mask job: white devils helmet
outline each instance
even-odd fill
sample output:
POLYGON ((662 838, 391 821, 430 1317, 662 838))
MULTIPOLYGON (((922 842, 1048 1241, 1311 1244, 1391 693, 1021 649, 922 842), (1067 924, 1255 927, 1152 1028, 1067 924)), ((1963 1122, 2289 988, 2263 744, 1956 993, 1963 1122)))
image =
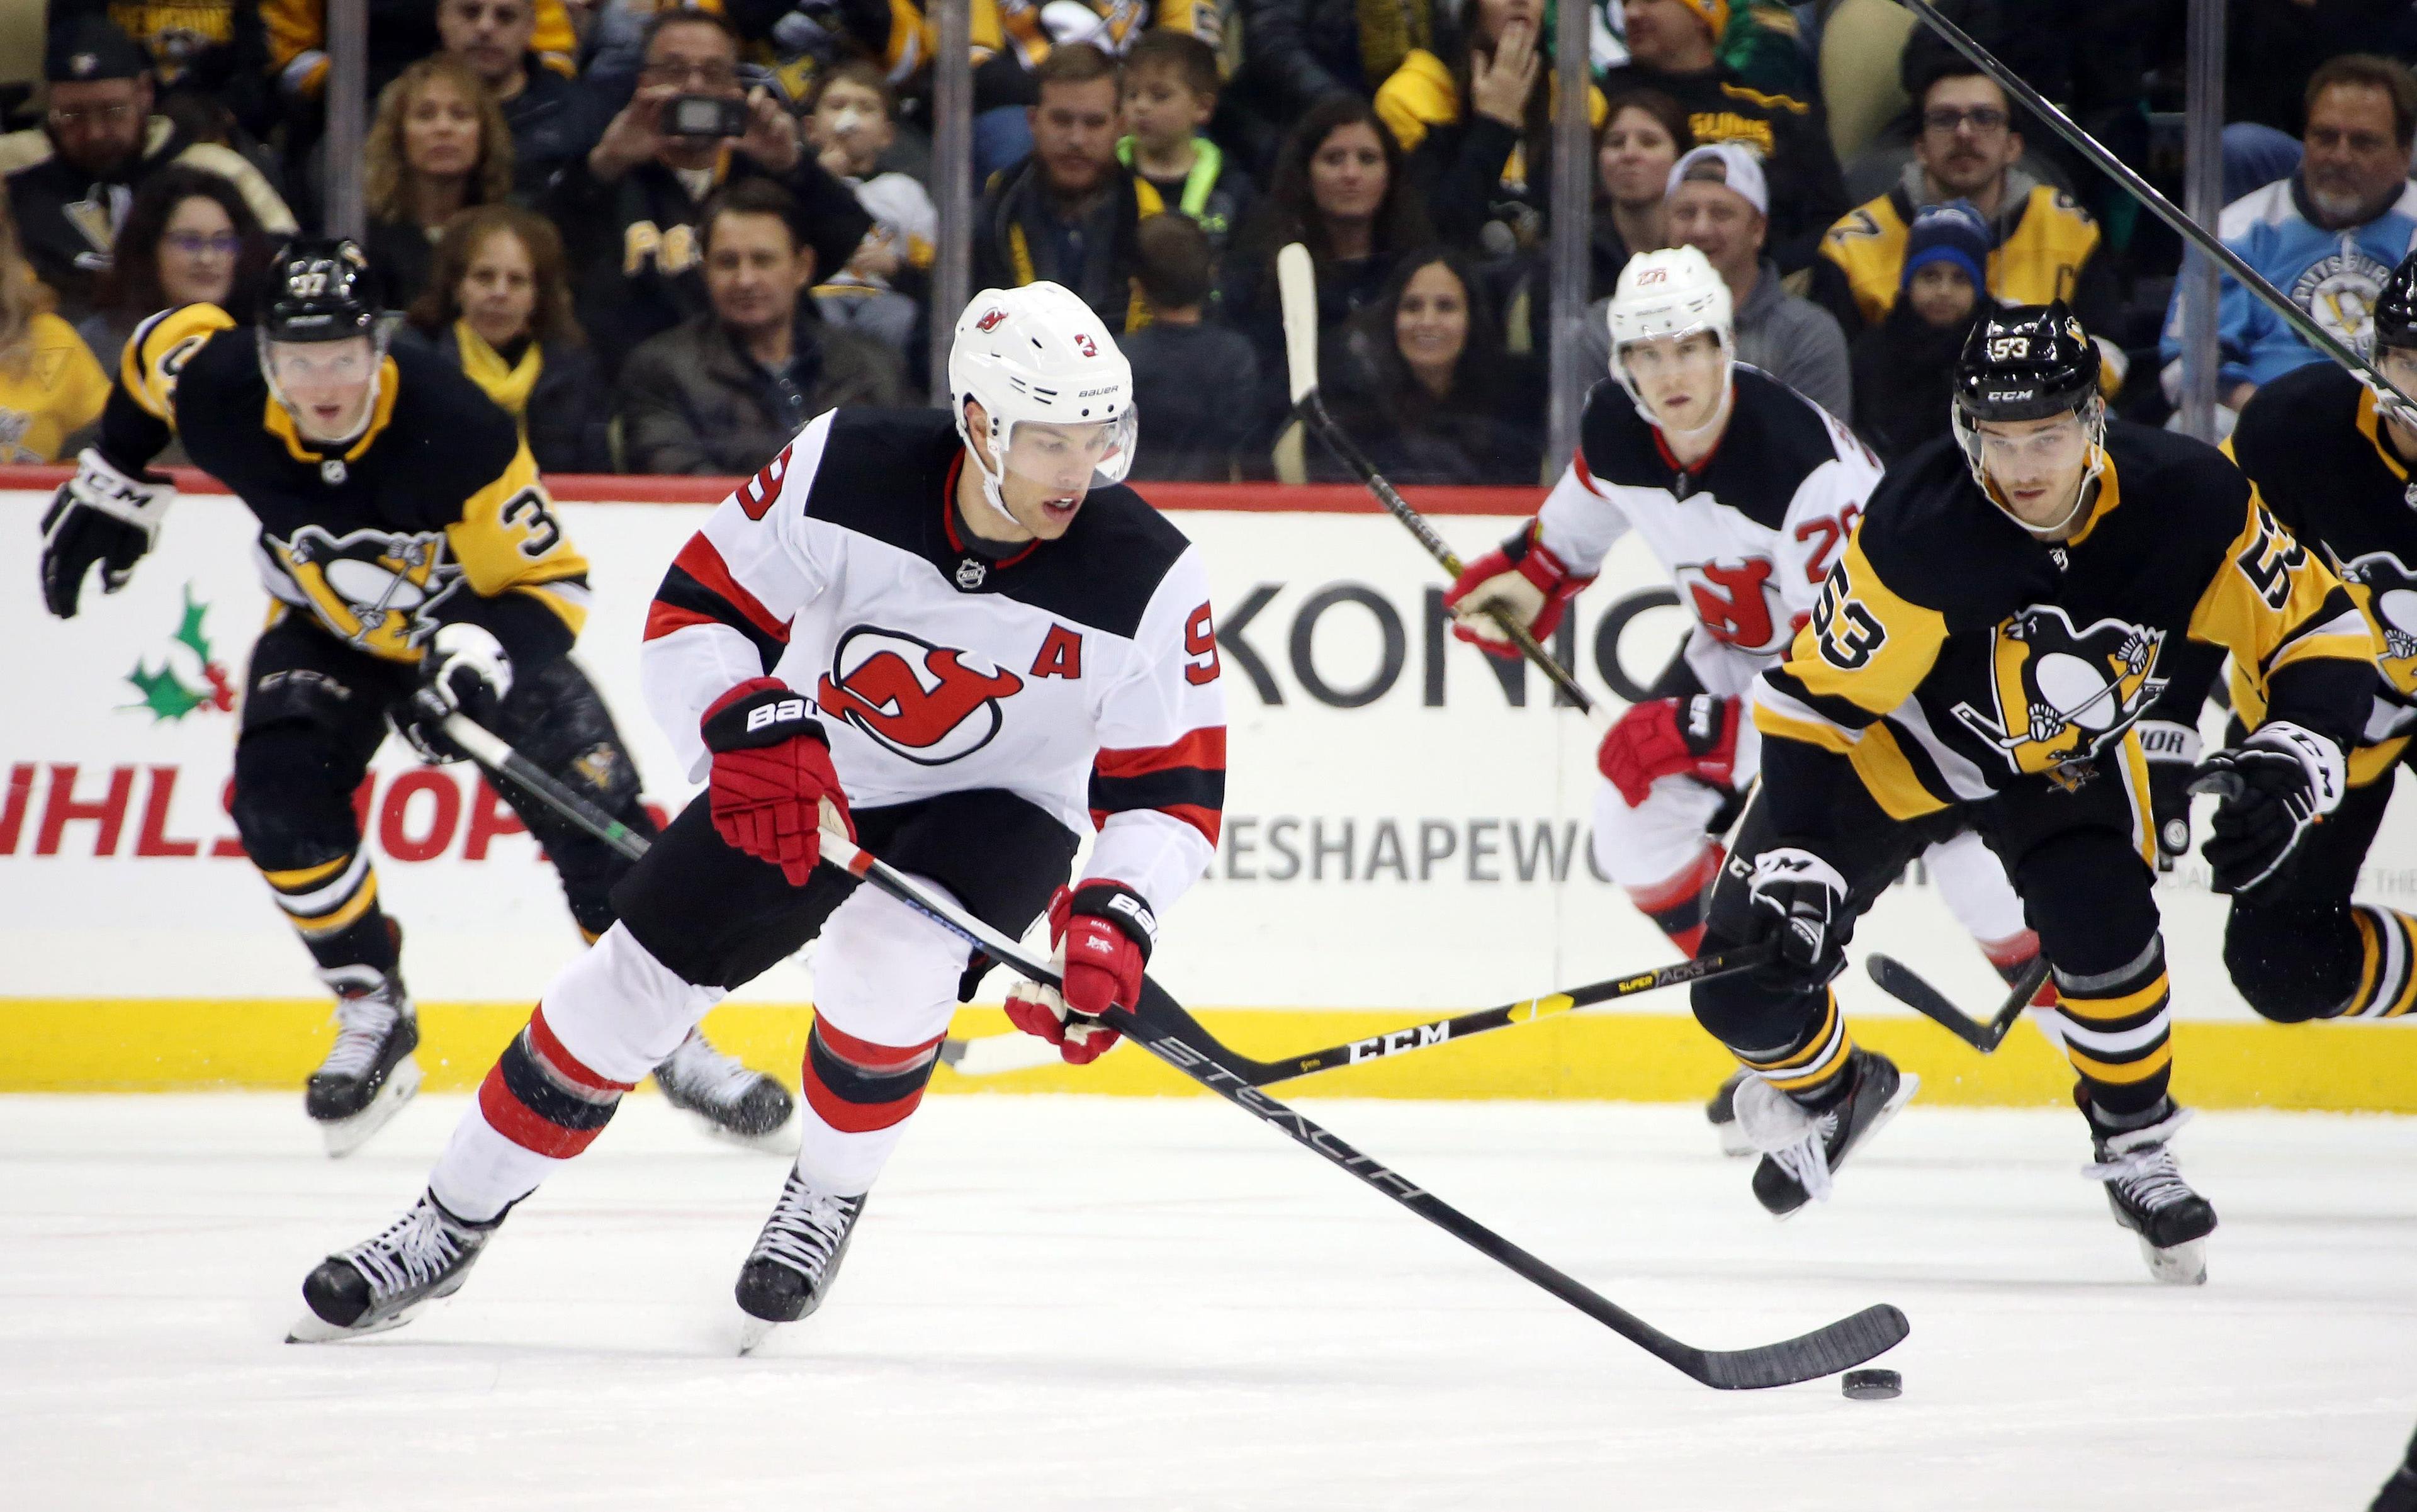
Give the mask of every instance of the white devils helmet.
POLYGON ((1122 481, 1131 466, 1137 428, 1131 367, 1103 323, 1086 301, 1056 283, 1039 282, 1011 290, 987 289, 973 297, 957 321, 948 366, 950 394, 960 435, 984 466, 984 496, 1004 517, 1007 513, 1000 491, 1017 425, 1029 423, 1076 428, 1105 426, 1092 477, 1075 489, 1122 481), (977 435, 968 429, 966 400, 979 401, 987 418, 986 435, 977 435))
POLYGON ((1606 311, 1612 349, 1610 369, 1648 423, 1661 425, 1628 374, 1622 354, 1627 345, 1649 339, 1678 339, 1702 329, 1715 332, 1721 349, 1722 398, 1707 426, 1719 422, 1726 413, 1735 355, 1733 304, 1729 288, 1698 248, 1682 246, 1634 254, 1622 269, 1606 311))

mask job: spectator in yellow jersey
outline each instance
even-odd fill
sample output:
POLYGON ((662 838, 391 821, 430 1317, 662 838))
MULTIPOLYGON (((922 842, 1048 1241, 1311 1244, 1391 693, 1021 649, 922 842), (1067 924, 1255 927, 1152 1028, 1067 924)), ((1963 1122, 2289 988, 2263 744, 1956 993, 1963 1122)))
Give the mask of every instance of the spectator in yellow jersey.
POLYGON ((0 208, 0 463, 51 463, 68 451, 71 437, 97 422, 109 396, 109 379, 76 331, 52 310, 52 297, 18 251, 14 225, 0 208))
POLYGON ((410 65, 383 93, 364 147, 363 197, 370 222, 367 248, 387 280, 387 296, 397 307, 409 304, 427 283, 434 243, 455 213, 471 206, 501 203, 509 195, 512 180, 511 139, 499 107, 469 67, 441 53, 410 65))

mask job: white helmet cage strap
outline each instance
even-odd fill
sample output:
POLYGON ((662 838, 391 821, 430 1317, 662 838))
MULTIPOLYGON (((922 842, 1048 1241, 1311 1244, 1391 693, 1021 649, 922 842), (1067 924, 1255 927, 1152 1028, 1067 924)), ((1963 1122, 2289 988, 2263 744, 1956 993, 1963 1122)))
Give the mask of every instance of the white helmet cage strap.
POLYGON ((2037 537, 2051 538, 2068 527, 2093 498, 2107 459, 2105 450, 2106 408, 2103 396, 2092 394, 2072 412, 2084 429, 2089 458, 2070 507, 2056 522, 2038 526, 2023 519, 2009 508, 1987 475, 1983 453, 1983 436, 1961 403, 1952 404, 1953 430, 1966 456, 1970 475, 1992 503, 2025 530, 2037 537))
POLYGON ((1018 424, 1029 423, 1073 428, 1106 425, 1105 447, 1084 487, 1122 481, 1131 467, 1137 429, 1131 369, 1108 329, 1086 301, 1057 284, 1043 282, 1010 290, 990 289, 974 296, 957 323, 948 365, 951 399, 960 435, 984 470, 982 496, 1002 518, 1013 523, 1001 493, 1018 424), (968 427, 966 401, 980 402, 987 420, 979 436, 968 427))
POLYGON ((1612 352, 1611 372, 1647 423, 1665 428, 1637 388, 1623 359, 1625 347, 1653 338, 1680 341, 1699 330, 1714 332, 1721 353, 1720 400, 1704 424, 1675 433, 1692 437, 1725 422, 1733 394, 1735 350, 1733 302, 1729 288, 1698 248, 1678 247, 1635 254, 1623 268, 1606 312, 1612 352))
POLYGON ((277 377, 271 348, 278 345, 294 346, 330 344, 319 343, 272 342, 265 326, 256 328, 258 359, 263 377, 272 398, 294 421, 296 429, 307 439, 320 445, 339 445, 357 439, 375 415, 382 384, 384 363, 388 350, 388 326, 382 321, 367 335, 372 346, 372 369, 357 426, 348 435, 338 437, 311 437, 303 428, 300 408, 285 394, 277 377))

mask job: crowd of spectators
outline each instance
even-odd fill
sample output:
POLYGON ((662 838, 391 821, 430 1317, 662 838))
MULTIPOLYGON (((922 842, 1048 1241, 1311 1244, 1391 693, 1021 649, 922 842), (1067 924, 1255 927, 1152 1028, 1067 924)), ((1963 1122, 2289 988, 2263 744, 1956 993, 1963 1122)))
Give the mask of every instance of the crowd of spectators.
MULTIPOLYGON (((1288 421, 1274 253, 1301 241, 1315 269, 1322 381, 1335 416, 1398 482, 1534 483, 1556 468, 1543 453, 1553 217, 1587 214, 1589 308, 1576 319, 1589 374, 1609 362, 1603 305, 1630 255, 1675 244, 1699 247, 1733 293, 1737 354, 1822 404, 1890 459, 1943 432, 1952 356, 1987 305, 2067 298, 2105 350, 2109 398, 2136 418, 2165 420, 2178 394, 2177 241, 2001 88, 1885 0, 1587 0, 1591 203, 1555 204, 1555 8, 1539 0, 971 0, 975 100, 970 258, 977 284, 1065 283, 1124 337, 1144 411, 1136 476, 1205 480, 1342 476, 1288 421)), ((330 177, 357 182, 397 340, 427 343, 514 415, 547 470, 731 474, 759 466, 808 419, 836 405, 921 403, 928 397, 937 239, 930 99, 936 27, 919 0, 378 0, 368 6, 371 114, 360 161, 328 161, 324 0, 50 0, 38 76, 1 89, 0 177, 0 461, 53 461, 93 424, 126 338, 153 311, 205 299, 245 317, 259 270, 281 237, 323 222, 330 177)), ((2417 4, 2381 0, 2233 0, 2223 237, 2337 335, 2356 341, 2381 278, 2416 239, 2417 4)), ((2182 0, 1941 0, 1942 8, 2127 161, 2178 192, 2182 0)), ((2314 352, 2227 277, 2221 300, 2222 395, 2227 408, 2314 352)))

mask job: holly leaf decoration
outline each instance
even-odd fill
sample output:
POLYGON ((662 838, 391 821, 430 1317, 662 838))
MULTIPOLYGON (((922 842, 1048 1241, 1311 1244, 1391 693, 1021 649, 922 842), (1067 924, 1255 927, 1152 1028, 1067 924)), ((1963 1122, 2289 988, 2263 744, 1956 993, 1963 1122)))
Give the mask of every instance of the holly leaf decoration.
POLYGON ((156 723, 181 719, 210 700, 208 695, 197 692, 182 682, 166 663, 156 672, 146 669, 139 660, 137 666, 126 679, 143 695, 137 707, 149 710, 156 723))
POLYGON ((195 603, 191 593, 191 586, 189 582, 184 588, 184 610, 179 628, 173 638, 193 650, 200 661, 205 664, 212 661, 211 645, 202 631, 207 606, 195 603))

